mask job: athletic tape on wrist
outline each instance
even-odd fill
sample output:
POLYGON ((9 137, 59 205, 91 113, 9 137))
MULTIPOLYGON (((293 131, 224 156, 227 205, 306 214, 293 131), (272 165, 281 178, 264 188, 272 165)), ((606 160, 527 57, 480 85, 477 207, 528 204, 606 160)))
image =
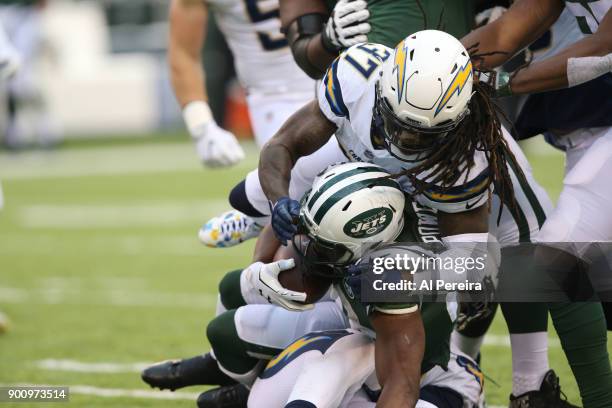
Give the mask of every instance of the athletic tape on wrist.
POLYGON ((212 113, 208 104, 203 101, 192 101, 185 106, 183 110, 183 117, 187 128, 190 134, 194 138, 198 138, 203 136, 202 132, 204 127, 208 125, 213 120, 212 113))
POLYGON ((612 53, 603 56, 591 57, 569 58, 567 62, 567 71, 568 87, 572 87, 587 82, 607 73, 612 71, 612 53))

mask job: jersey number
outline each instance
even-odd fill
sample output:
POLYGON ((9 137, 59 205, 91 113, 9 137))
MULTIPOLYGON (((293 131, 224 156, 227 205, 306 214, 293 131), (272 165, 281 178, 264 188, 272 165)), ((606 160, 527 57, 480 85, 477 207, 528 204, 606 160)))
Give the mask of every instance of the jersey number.
MULTIPOLYGON (((257 23, 272 19, 279 19, 279 11, 278 2, 265 1, 265 3, 272 5, 263 11, 259 4, 260 0, 244 0, 249 18, 252 23, 257 23)), ((288 43, 284 35, 279 32, 265 31, 257 31, 257 35, 263 49, 267 51, 273 51, 288 46, 288 43)))
POLYGON ((357 60, 350 55, 349 54, 345 55, 345 59, 360 73, 368 80, 372 74, 381 63, 385 61, 390 55, 390 53, 386 48, 382 54, 381 54, 379 49, 375 46, 368 44, 363 44, 355 47, 375 58, 369 57, 365 58, 365 67, 363 62, 357 60))

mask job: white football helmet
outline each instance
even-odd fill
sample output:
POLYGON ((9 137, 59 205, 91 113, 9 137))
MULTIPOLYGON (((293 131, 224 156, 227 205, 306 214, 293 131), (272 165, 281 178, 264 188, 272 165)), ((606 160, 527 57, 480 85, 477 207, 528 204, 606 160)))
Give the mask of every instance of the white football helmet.
POLYGON ((360 162, 332 165, 315 179, 311 190, 302 197, 297 238, 307 236, 307 243, 294 241, 295 246, 302 254, 306 263, 330 266, 345 266, 359 258, 364 251, 384 242, 391 242, 396 239, 402 230, 404 221, 405 196, 398 183, 389 177, 389 173, 376 165, 360 162))
POLYGON ((472 93, 473 76, 471 60, 467 51, 455 37, 442 31, 426 30, 411 34, 398 44, 391 57, 384 62, 379 79, 376 84, 375 122, 391 154, 404 161, 420 161, 427 157, 461 121, 469 112, 468 106, 472 93))

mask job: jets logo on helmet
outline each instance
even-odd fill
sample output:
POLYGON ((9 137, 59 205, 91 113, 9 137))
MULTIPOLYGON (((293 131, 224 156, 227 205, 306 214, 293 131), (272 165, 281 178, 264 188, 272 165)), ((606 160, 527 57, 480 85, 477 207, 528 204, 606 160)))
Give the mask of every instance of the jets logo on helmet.
POLYGON ((397 182, 389 177, 389 173, 376 165, 361 162, 333 165, 315 179, 312 188, 303 198, 297 238, 307 236, 308 242, 294 242, 295 246, 302 254, 306 263, 321 265, 346 265, 355 260, 367 249, 384 242, 391 242, 398 236, 403 227, 403 215, 405 203, 404 193, 397 182))
POLYGON ((383 231, 390 223, 393 215, 391 210, 388 208, 374 208, 356 216, 345 224, 343 229, 345 234, 355 238, 360 238, 374 235, 383 231))

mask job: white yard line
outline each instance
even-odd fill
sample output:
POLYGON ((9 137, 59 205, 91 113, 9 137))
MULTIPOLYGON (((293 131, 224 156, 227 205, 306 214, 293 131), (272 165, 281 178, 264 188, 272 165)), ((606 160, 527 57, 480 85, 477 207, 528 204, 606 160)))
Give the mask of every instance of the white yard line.
POLYGON ((0 304, 5 303, 47 304, 58 305, 56 304, 107 306, 117 306, 185 308, 213 308, 217 301, 217 295, 208 293, 170 293, 147 291, 139 293, 123 290, 93 291, 74 289, 69 289, 58 287, 52 288, 29 289, 6 287, 0 287, 0 304))
POLYGON ((195 230, 210 217, 230 209, 227 199, 205 199, 190 201, 139 202, 130 202, 118 204, 81 203, 77 204, 43 204, 25 205, 19 208, 18 216, 19 224, 26 228, 88 229, 93 228, 129 228, 137 226, 144 227, 173 226, 178 223, 193 224, 195 230))
MULTIPOLYGON (((116 175, 158 173, 177 171, 203 171, 192 145, 187 142, 182 143, 142 144, 143 145, 95 147, 40 152, 40 151, 23 152, 15 155, 0 153, 0 177, 5 180, 22 179, 71 178, 87 176, 109 176, 116 175)), ((240 163, 234 169, 246 171, 253 169, 257 166, 257 159, 258 151, 252 143, 244 143, 248 159, 240 163)))
MULTIPOLYGON (((200 393, 194 392, 182 392, 160 391, 155 391, 136 389, 123 389, 105 388, 88 385, 67 385, 69 389, 69 394, 86 395, 110 398, 124 397, 133 398, 172 400, 186 400, 195 401, 200 393)), ((36 384, 22 383, 17 384, 0 384, 4 387, 11 386, 17 387, 21 386, 26 387, 31 387, 35 386, 39 387, 58 386, 63 386, 60 385, 36 384)))
POLYGON ((55 371, 65 371, 87 373, 139 373, 151 364, 150 362, 126 363, 119 363, 105 362, 91 363, 73 360, 59 359, 46 359, 42 360, 34 361, 34 366, 40 369, 55 371))

